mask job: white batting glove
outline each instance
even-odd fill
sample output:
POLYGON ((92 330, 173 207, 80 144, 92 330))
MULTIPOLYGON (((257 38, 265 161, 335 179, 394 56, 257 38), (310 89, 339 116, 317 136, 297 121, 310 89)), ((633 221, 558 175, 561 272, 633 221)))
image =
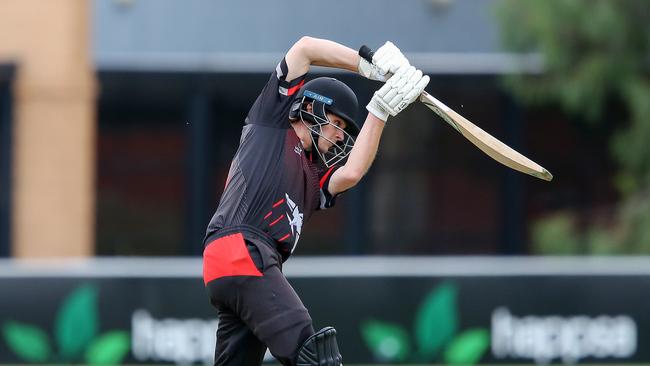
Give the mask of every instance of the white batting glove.
POLYGON ((372 60, 374 65, 375 65, 385 74, 395 74, 398 69, 410 66, 410 63, 402 53, 399 48, 395 46, 392 42, 388 41, 374 53, 372 60))
POLYGON ((412 66, 399 68, 394 75, 378 90, 374 94, 366 109, 378 118, 386 122, 389 116, 395 116, 418 98, 429 82, 429 76, 423 74, 421 70, 417 70, 412 66))

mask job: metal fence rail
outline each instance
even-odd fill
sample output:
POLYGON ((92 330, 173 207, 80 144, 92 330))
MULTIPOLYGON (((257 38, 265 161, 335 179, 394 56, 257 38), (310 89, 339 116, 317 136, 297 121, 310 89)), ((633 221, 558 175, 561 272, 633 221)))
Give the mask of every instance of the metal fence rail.
MULTIPOLYGON (((650 275, 650 257, 513 257, 457 256, 434 257, 428 256, 409 257, 401 256, 332 256, 302 257, 292 258, 284 264, 284 273, 291 278, 328 277, 422 277, 441 276, 445 277, 486 276, 530 276, 553 275, 588 276, 600 275, 619 276, 650 275)), ((172 258, 152 257, 95 257, 86 259, 72 258, 50 259, 0 259, 0 278, 31 277, 78 277, 99 278, 104 277, 185 278, 200 277, 202 272, 202 260, 196 257, 176 257, 172 258)))

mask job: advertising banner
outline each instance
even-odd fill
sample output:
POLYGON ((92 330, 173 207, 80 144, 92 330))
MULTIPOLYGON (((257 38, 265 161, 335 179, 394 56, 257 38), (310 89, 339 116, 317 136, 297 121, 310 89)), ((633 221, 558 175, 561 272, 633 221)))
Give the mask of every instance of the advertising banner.
MULTIPOLYGON (((310 311, 316 329, 330 325, 336 327, 344 364, 501 364, 650 363, 650 350, 642 345, 650 343, 650 276, 549 275, 501 276, 370 276, 291 276, 290 281, 310 311)), ((195 363, 212 364, 218 322, 199 277, 131 277, 123 275, 114 277, 100 276, 41 276, 0 278, 0 363, 102 364, 165 363, 184 365, 195 363)))

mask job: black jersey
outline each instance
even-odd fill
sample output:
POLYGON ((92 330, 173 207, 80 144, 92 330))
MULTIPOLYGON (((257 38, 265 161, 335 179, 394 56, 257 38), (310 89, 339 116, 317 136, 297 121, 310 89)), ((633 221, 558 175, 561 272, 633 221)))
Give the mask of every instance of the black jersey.
POLYGON ((241 232, 246 240, 262 240, 273 245, 285 261, 294 250, 299 240, 303 226, 315 210, 331 207, 336 200, 327 190, 330 177, 338 167, 327 168, 313 162, 310 154, 305 152, 298 137, 289 123, 288 116, 293 96, 305 82, 305 75, 286 82, 287 64, 283 58, 248 113, 242 133, 239 146, 230 168, 225 189, 217 209, 208 226, 206 237, 214 238, 234 232, 241 232))

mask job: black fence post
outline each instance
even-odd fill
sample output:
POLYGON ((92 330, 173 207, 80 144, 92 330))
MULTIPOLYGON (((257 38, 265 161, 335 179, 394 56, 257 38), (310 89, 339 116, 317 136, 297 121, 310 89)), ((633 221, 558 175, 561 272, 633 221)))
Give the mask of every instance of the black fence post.
MULTIPOLYGON (((499 254, 511 255, 521 255, 526 253, 525 232, 525 219, 523 178, 522 174, 511 169, 505 169, 502 180, 502 211, 501 246, 499 250, 499 254)), ((503 105, 505 110, 504 117, 505 124, 504 129, 505 143, 514 149, 524 154, 522 141, 524 133, 524 120, 520 106, 509 96, 504 93, 503 100, 503 105)))
POLYGON ((12 190, 11 181, 12 141, 12 121, 13 117, 12 108, 12 83, 14 67, 9 65, 0 65, 0 257, 8 257, 10 253, 11 227, 11 202, 12 190))
POLYGON ((201 255, 203 250, 202 240, 209 220, 207 184, 208 174, 208 156, 209 128, 213 114, 211 108, 210 94, 205 90, 197 90, 189 99, 187 118, 185 122, 187 143, 186 152, 186 198, 185 233, 184 238, 186 242, 184 246, 186 255, 201 255))

